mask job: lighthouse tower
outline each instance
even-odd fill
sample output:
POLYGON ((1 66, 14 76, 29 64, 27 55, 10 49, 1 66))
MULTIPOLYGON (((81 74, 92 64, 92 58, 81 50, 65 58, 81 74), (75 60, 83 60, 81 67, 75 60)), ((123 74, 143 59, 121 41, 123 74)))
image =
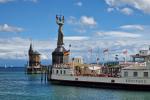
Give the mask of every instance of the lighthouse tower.
POLYGON ((66 50, 64 47, 64 40, 63 39, 64 35, 62 29, 63 29, 64 21, 64 16, 58 15, 60 16, 56 15, 56 23, 57 23, 59 27, 58 30, 58 34, 57 47, 52 53, 52 64, 65 64, 69 62, 69 50, 66 50))

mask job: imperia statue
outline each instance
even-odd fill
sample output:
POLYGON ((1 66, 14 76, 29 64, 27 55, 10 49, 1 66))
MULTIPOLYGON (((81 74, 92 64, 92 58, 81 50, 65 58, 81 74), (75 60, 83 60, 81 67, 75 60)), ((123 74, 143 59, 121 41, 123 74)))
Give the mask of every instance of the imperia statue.
POLYGON ((64 35, 62 29, 62 28, 64 24, 64 16, 58 15, 60 16, 56 15, 56 22, 59 26, 58 33, 58 37, 57 46, 61 46, 64 45, 63 39, 64 35))

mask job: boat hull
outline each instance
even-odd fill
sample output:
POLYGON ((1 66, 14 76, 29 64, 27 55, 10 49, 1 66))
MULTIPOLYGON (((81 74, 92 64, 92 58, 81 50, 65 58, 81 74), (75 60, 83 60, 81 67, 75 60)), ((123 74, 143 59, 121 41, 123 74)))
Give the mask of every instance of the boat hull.
POLYGON ((62 85, 71 86, 86 87, 98 88, 109 89, 116 89, 131 90, 139 90, 150 91, 150 85, 141 85, 139 84, 140 85, 135 84, 137 85, 133 84, 127 84, 113 83, 109 83, 99 82, 95 82, 81 81, 76 81, 62 80, 52 79, 49 81, 53 84, 62 85))
POLYGON ((105 77, 98 77, 82 76, 71 76, 69 75, 67 76, 63 75, 65 76, 59 75, 48 75, 48 79, 52 84, 67 85, 83 87, 91 87, 100 88, 113 89, 117 89, 134 90, 145 90, 150 91, 150 79, 136 78, 121 78, 105 77))

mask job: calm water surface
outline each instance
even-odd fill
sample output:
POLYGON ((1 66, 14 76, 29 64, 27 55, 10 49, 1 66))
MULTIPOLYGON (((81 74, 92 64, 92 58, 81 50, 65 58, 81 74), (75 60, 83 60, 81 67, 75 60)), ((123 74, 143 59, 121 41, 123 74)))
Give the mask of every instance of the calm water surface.
POLYGON ((150 100, 150 92, 142 92, 132 91, 114 90, 105 89, 87 88, 77 87, 69 86, 65 86, 51 85, 50 83, 46 82, 41 82, 41 76, 39 75, 29 75, 25 74, 23 69, 13 68, 14 69, 10 69, 6 68, 8 69, 0 69, 0 100, 150 100))

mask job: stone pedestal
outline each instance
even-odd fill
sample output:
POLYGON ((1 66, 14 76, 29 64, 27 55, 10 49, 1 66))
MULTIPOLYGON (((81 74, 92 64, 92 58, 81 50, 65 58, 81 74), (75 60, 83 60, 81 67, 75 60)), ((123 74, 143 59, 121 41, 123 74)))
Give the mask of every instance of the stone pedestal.
POLYGON ((62 46, 58 46, 52 53, 52 64, 62 64, 70 62, 69 61, 69 55, 65 55, 64 53, 68 51, 62 46))

